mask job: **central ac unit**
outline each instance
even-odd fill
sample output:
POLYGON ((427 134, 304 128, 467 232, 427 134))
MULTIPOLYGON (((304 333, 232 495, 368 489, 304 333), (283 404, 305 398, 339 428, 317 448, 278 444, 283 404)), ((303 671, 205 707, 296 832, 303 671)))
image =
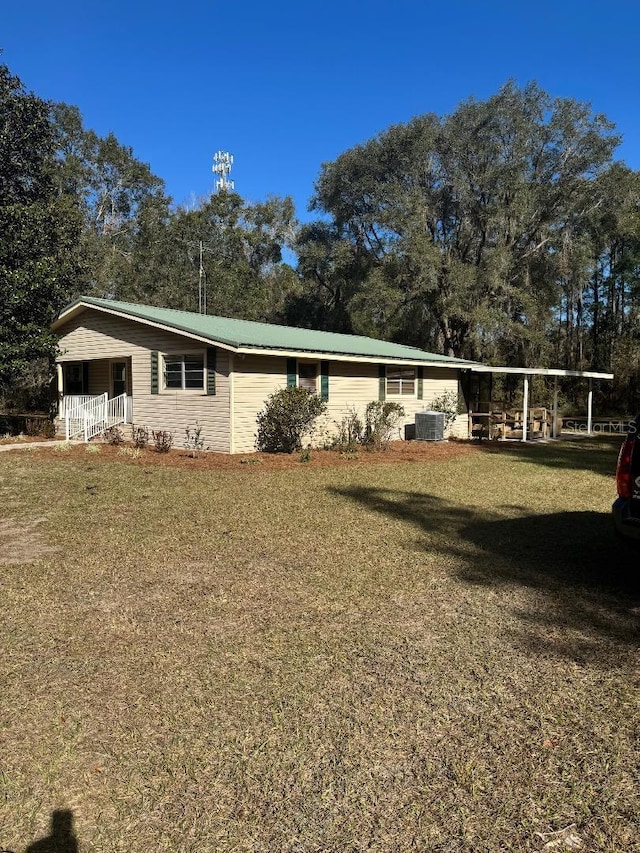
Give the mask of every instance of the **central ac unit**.
POLYGON ((415 436, 416 440, 431 441, 440 441, 444 439, 445 423, 445 414, 441 412, 431 411, 424 411, 415 413, 415 436))

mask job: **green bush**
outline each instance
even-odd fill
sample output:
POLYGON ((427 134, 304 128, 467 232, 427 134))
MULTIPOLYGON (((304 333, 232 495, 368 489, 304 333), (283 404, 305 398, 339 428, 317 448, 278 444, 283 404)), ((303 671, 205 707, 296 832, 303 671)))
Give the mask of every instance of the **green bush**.
POLYGON ((257 416, 258 429, 256 441, 257 450, 275 453, 281 452, 290 453, 302 449, 302 437, 311 431, 314 423, 318 416, 326 411, 326 405, 318 395, 306 389, 295 387, 287 387, 276 392, 268 397, 264 409, 257 416))
POLYGON ((367 405, 365 411, 364 432, 362 443, 366 448, 374 450, 386 450, 399 420, 405 415, 404 409, 400 404, 393 402, 372 401, 367 405))
POLYGON ((312 449, 310 444, 301 450, 300 455, 300 463, 309 463, 311 460, 311 451, 312 449))
POLYGON ((456 392, 452 391, 447 391, 433 400, 430 406, 430 410, 445 413, 445 428, 450 427, 456 419, 458 412, 458 396, 456 392))

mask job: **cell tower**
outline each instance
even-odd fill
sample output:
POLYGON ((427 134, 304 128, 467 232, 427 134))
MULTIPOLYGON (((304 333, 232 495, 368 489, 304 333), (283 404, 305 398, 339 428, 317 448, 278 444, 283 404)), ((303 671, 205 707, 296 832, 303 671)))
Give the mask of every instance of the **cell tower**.
POLYGON ((233 155, 229 153, 220 150, 213 156, 214 164, 212 168, 213 173, 220 176, 215 183, 216 191, 224 190, 225 191, 232 191, 234 188, 234 181, 229 179, 229 175, 234 161, 233 155))

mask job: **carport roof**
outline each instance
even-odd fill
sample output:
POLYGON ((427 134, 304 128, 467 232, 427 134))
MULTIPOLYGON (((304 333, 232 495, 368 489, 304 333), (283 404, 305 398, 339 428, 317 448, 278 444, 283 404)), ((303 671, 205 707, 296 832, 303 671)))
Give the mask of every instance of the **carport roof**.
POLYGON ((509 367, 474 364, 470 369, 476 373, 495 373, 512 374, 528 376, 536 375, 541 376, 563 377, 564 376, 612 380, 615 374, 611 373, 588 371, 579 371, 551 368, 539 368, 509 367))

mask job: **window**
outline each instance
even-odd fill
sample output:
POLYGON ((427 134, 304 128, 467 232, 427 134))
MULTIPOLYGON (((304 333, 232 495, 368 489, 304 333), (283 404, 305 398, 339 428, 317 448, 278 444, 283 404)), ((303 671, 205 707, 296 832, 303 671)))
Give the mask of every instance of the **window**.
POLYGON ((416 373, 415 368, 387 368, 387 375, 386 391, 389 396, 409 396, 415 395, 415 383, 416 373))
POLYGON ((315 393, 317 390, 317 364, 313 363, 298 362, 298 384, 300 388, 304 388, 315 393))
POLYGON ((189 389, 204 390, 204 355, 166 355, 164 359, 164 388, 169 389, 189 389))
POLYGON ((295 387, 304 388, 314 393, 318 393, 323 401, 328 401, 329 397, 329 361, 312 362, 300 362, 295 358, 288 358, 286 362, 287 382, 287 387, 295 387))

